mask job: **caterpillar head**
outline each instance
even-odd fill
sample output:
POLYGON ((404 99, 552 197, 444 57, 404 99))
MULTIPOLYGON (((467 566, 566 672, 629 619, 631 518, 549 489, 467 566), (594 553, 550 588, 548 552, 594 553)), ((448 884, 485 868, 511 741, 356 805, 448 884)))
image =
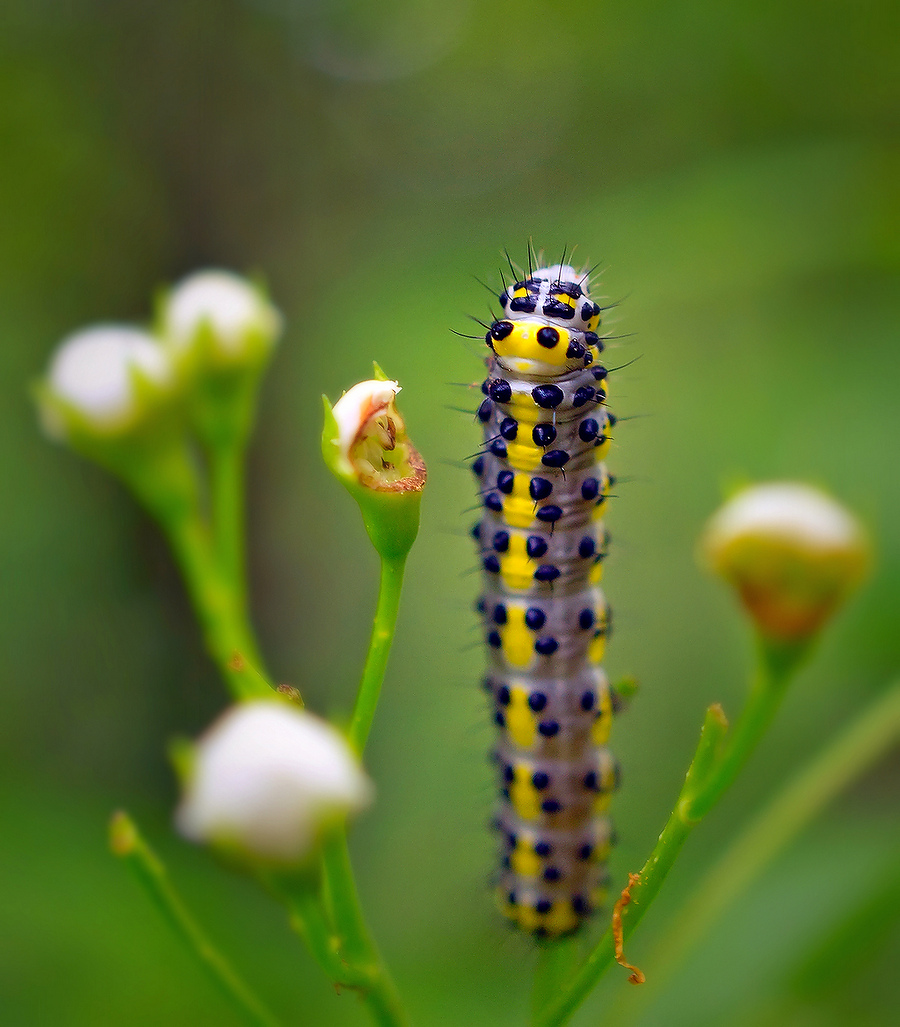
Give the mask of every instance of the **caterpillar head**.
POLYGON ((595 331, 599 327, 601 309, 588 295, 586 274, 576 271, 572 266, 559 264, 535 270, 530 277, 516 283, 500 295, 499 299, 507 319, 513 320, 531 315, 536 315, 564 323, 566 327, 578 332, 595 331))
POLYGON ((504 365, 517 372, 538 376, 554 376, 591 365, 604 347, 596 332, 600 322, 600 307, 588 296, 584 286, 585 276, 568 265, 554 265, 533 272, 530 278, 518 282, 499 296, 505 316, 492 324, 486 336, 486 342, 504 365))

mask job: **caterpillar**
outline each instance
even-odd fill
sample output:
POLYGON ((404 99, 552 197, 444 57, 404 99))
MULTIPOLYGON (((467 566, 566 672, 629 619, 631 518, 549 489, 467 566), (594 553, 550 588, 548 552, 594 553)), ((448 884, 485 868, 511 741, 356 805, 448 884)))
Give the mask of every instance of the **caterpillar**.
POLYGON ((615 416, 606 409, 608 371, 598 362, 605 344, 598 334, 602 309, 588 296, 587 274, 562 263, 533 270, 498 295, 503 314, 489 325, 485 339, 490 352, 477 416, 483 426, 484 446, 471 467, 479 482, 483 511, 473 530, 483 567, 483 591, 478 603, 488 649, 488 669, 484 682, 499 734, 494 754, 500 798, 494 823, 500 838, 500 869, 496 892, 501 911, 517 926, 538 936, 555 937, 575 931, 605 899, 606 863, 614 835, 606 809, 618 781, 618 767, 606 746, 613 713, 613 695, 601 665, 611 614, 599 585, 609 539, 602 522, 611 483, 604 464, 615 416))

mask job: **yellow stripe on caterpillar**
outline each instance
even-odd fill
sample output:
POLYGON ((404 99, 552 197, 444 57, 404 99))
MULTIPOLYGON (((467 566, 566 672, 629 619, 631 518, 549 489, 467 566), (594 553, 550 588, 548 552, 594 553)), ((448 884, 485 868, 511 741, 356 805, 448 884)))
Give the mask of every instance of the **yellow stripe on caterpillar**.
POLYGON ((516 745, 523 749, 529 749, 534 743, 537 732, 536 718, 528 703, 529 691, 519 686, 511 686, 510 691, 510 703, 505 715, 506 727, 510 737, 516 745))
POLYGON ((532 633, 525 624, 525 609, 519 605, 507 604, 506 622, 499 629, 503 653, 507 661, 511 666, 521 668, 527 667, 532 661, 534 654, 534 642, 532 633))

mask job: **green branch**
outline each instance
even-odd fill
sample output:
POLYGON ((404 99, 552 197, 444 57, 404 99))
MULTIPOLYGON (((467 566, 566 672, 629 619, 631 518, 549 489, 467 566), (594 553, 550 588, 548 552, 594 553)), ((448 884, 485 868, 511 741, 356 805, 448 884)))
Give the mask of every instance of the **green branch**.
POLYGON ((783 697, 786 685, 805 653, 805 647, 797 646, 790 650, 776 650, 761 644, 757 672, 744 708, 729 738, 727 722, 719 705, 715 704, 707 710, 699 742, 674 809, 651 854, 637 875, 630 875, 630 884, 617 911, 619 916, 601 938, 582 966, 554 1001, 533 1018, 534 1027, 558 1027, 566 1023, 617 957, 617 951, 633 933, 655 897, 693 828, 720 798, 749 758, 769 724, 783 697))
POLYGON ((687 820, 698 821, 709 812, 734 781, 771 723, 783 699, 787 686, 807 652, 806 646, 774 647, 760 639, 757 666, 744 709, 720 756, 712 760, 707 772, 688 782, 680 801, 683 805, 682 813, 687 820))
POLYGON ((246 561, 245 556, 245 470, 246 448, 242 442, 236 440, 218 444, 209 449, 210 497, 211 513, 217 560, 221 573, 231 583, 236 602, 242 610, 247 611, 246 561))
POLYGON ((342 975, 336 983, 345 982, 359 992, 376 1024, 380 1027, 405 1027, 409 1022, 398 992, 381 958, 364 918, 358 896, 344 830, 340 829, 324 843, 321 858, 323 878, 323 901, 334 930, 339 957, 342 965, 342 975))
POLYGON ((207 650, 224 677, 234 698, 239 700, 272 697, 272 688, 263 675, 261 657, 240 596, 231 582, 222 574, 215 557, 213 541, 205 524, 197 517, 186 517, 174 522, 162 522, 191 600, 200 622, 207 650))
MULTIPOLYGON (((376 1023, 384 1027, 398 1027, 409 1022, 398 993, 382 961, 365 920, 359 900, 348 848, 345 829, 341 827, 324 842, 321 857, 323 903, 335 936, 345 981, 358 982, 350 985, 359 991, 376 1023)), ((351 745, 361 756, 370 731, 384 678, 397 620, 405 563, 405 553, 402 557, 382 556, 379 595, 367 657, 348 734, 351 745)))
POLYGON ((688 953, 718 920, 725 909, 822 810, 825 806, 868 770, 900 741, 900 681, 881 695, 804 767, 780 793, 745 827, 697 888, 672 918, 670 927, 657 941, 646 960, 653 968, 654 983, 657 987, 670 978, 688 953))
POLYGON ((121 810, 114 815, 110 825, 110 843, 113 853, 125 861, 175 932, 179 936, 223 994, 245 1018, 247 1022, 260 1027, 279 1027, 280 1022, 265 1006, 203 932, 176 891, 161 861, 146 843, 132 819, 121 810))
MULTIPOLYGON (((131 464, 123 479, 138 500, 157 521, 168 541, 201 626, 205 647, 225 678, 235 699, 271 696, 272 690, 262 673, 262 660, 249 622, 240 584, 222 570, 217 554, 221 544, 202 516, 198 472, 184 439, 179 438, 148 452, 142 462, 131 464), (245 662, 260 670, 257 674, 248 672, 245 662), (246 662, 235 660, 236 653, 246 662)), ((220 504, 241 508, 243 497, 230 493, 228 499, 223 495, 219 497, 220 504)), ((229 491, 241 479, 239 474, 229 480, 229 491)))
POLYGON ((348 733, 348 740, 355 751, 362 756, 370 731, 384 678, 397 622, 405 565, 405 556, 398 558, 382 557, 379 593, 367 657, 348 733))

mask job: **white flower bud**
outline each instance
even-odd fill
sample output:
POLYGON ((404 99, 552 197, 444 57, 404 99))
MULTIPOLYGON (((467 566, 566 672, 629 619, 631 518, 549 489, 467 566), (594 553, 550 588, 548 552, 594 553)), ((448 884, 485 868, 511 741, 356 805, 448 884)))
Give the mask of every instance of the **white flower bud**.
POLYGON ((68 407, 91 428, 101 433, 115 432, 140 419, 146 408, 146 399, 141 394, 141 379, 164 390, 172 380, 172 370, 168 355, 151 335, 136 328, 122 325, 101 325, 77 332, 63 341, 54 355, 41 399, 41 414, 45 430, 55 438, 68 435, 64 408, 68 407))
POLYGON ((213 357, 227 363, 238 363, 268 352, 282 329, 281 315, 259 288, 234 273, 220 270, 208 270, 192 274, 176 285, 166 299, 162 314, 162 332, 178 352, 193 347, 204 330, 209 333, 213 357))
POLYGON ((800 483, 772 483, 746 489, 729 501, 711 518, 704 539, 704 549, 713 568, 738 588, 743 602, 764 634, 785 640, 805 637, 815 631, 862 576, 868 561, 868 546, 859 524, 847 510, 821 491, 800 483))
POLYGON ((395 448, 396 434, 395 423, 400 420, 394 405, 394 398, 401 390, 399 382, 391 380, 369 380, 354 385, 334 404, 333 413, 338 431, 338 445, 344 473, 369 478, 382 472, 382 454, 395 448))
POLYGON ((309 853, 322 829, 330 822, 365 807, 371 800, 372 786, 342 735, 327 723, 300 709, 278 701, 261 700, 243 703, 230 709, 198 740, 186 791, 176 817, 177 827, 187 838, 230 848, 250 858, 278 864, 296 865, 309 853))
POLYGON ((393 401, 401 388, 396 381, 386 379, 376 364, 378 378, 358 383, 342 396, 333 407, 323 395, 324 423, 322 438, 322 452, 327 466, 344 485, 359 504, 369 537, 383 559, 402 559, 408 554, 418 531, 420 502, 427 476, 425 463, 408 436, 405 424, 393 401))

